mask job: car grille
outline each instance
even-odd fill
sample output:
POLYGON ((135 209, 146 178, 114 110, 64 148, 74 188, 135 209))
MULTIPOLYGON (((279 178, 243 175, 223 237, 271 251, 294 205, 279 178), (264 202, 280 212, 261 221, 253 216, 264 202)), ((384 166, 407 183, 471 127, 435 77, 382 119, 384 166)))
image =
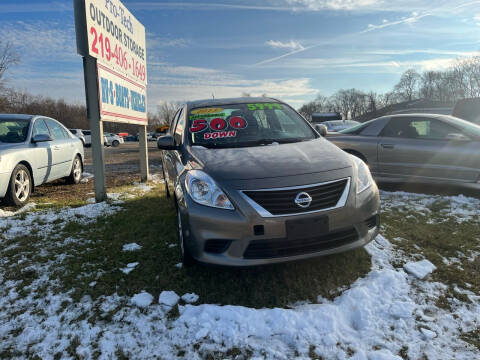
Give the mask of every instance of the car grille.
POLYGON ((349 229, 310 238, 298 240, 277 239, 257 240, 252 240, 244 253, 244 259, 263 259, 285 257, 307 254, 340 247, 354 242, 359 239, 358 234, 354 227, 349 229))
POLYGON ((311 186, 288 188, 280 190, 262 190, 244 191, 242 193, 273 215, 284 215, 317 211, 336 207, 348 183, 348 179, 343 179, 337 181, 311 186), (312 198, 312 202, 308 208, 302 208, 295 204, 295 197, 302 191, 307 192, 312 198))

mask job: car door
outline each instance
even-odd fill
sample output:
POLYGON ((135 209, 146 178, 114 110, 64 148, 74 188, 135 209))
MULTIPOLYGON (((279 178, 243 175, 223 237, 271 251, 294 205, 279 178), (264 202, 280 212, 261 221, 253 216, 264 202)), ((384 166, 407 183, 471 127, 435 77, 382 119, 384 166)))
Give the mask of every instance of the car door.
POLYGON ((50 143, 53 148, 52 154, 53 164, 52 173, 55 179, 65 177, 69 175, 71 171, 75 148, 73 143, 65 128, 61 124, 54 120, 46 117, 45 121, 52 135, 53 141, 50 143))
MULTIPOLYGON (((34 181, 37 186, 53 179, 52 169, 53 165, 53 153, 52 142, 46 141, 48 142, 39 142, 31 145, 34 150, 34 162, 32 165, 35 169, 33 176, 34 176, 34 181)), ((35 120, 32 129, 32 140, 35 135, 46 135, 51 136, 49 129, 46 124, 44 119, 39 118, 35 120)))
MULTIPOLYGON (((163 155, 164 161, 163 163, 165 179, 170 194, 174 194, 175 170, 175 160, 177 151, 173 150, 165 150, 163 155)), ((173 120, 167 134, 173 136, 175 139, 175 132, 176 128, 179 118, 179 116, 183 114, 183 109, 178 110, 173 120)))
POLYGON ((468 141, 461 142, 453 139, 452 135, 457 134, 462 131, 438 118, 421 116, 411 116, 407 117, 393 117, 382 132, 378 148, 378 152, 380 172, 382 176, 387 176, 407 178, 414 180, 430 179, 441 180, 474 181, 477 175, 469 161, 473 149, 468 141), (459 161, 462 157, 466 161, 459 161), (470 156, 466 153, 470 152, 470 156))

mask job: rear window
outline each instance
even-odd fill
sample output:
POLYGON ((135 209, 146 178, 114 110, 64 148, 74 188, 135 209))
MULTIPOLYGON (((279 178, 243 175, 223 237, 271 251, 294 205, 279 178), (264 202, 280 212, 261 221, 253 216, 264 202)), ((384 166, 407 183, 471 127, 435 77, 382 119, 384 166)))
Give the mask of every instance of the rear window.
POLYGON ((264 145, 275 143, 281 143, 305 141, 316 138, 315 133, 302 117, 287 105, 275 102, 264 102, 262 103, 249 103, 197 108, 191 109, 188 115, 188 125, 186 130, 191 144, 208 147, 230 147, 264 145))

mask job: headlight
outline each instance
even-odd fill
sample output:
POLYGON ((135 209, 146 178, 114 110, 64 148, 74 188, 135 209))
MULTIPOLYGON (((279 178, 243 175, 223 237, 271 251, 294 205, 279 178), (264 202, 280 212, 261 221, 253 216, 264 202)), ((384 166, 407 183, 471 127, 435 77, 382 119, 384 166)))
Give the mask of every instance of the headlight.
POLYGON ((357 170, 357 194, 360 194, 371 186, 373 182, 370 171, 368 167, 363 160, 362 160, 357 157, 352 155, 353 160, 356 164, 357 170))
POLYGON ((212 207, 234 210, 234 207, 223 191, 219 188, 211 177, 204 172, 199 170, 189 170, 186 176, 185 183, 187 192, 193 200, 199 204, 212 207))

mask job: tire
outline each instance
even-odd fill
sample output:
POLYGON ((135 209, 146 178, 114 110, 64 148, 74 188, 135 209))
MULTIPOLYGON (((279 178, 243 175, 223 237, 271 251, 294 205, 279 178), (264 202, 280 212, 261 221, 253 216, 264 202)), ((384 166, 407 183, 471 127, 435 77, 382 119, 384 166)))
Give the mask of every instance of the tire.
POLYGON ((118 140, 114 140, 112 143, 112 147, 118 147, 120 143, 119 142, 118 140))
POLYGON ((185 245, 185 237, 182 224, 182 219, 179 206, 178 207, 178 203, 176 207, 177 213, 177 235, 180 246, 181 254, 181 259, 182 263, 186 268, 195 264, 195 260, 191 255, 188 249, 185 245))
POLYGON ((28 201, 30 197, 31 193, 33 189, 33 183, 31 175, 29 170, 26 166, 22 164, 18 164, 14 169, 11 176, 9 186, 6 195, 4 199, 5 203, 9 205, 19 207, 25 205, 28 201))
POLYGON ((77 155, 74 159, 72 165, 71 173, 68 177, 68 182, 71 184, 79 184, 82 177, 83 169, 83 165, 79 156, 77 155))

